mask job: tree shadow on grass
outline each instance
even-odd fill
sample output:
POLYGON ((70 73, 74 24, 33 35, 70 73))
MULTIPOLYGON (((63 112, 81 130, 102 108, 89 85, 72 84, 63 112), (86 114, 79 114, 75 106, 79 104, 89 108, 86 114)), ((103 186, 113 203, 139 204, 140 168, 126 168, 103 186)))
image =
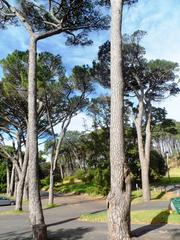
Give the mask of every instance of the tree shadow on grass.
POLYGON ((164 226, 168 223, 168 218, 170 214, 168 210, 165 210, 161 212, 152 219, 151 224, 144 226, 143 226, 132 231, 132 233, 131 233, 133 237, 139 237, 148 233, 149 232, 153 231, 160 228, 164 226))
POLYGON ((166 193, 166 191, 162 191, 161 193, 154 198, 153 199, 153 200, 157 200, 162 198, 166 193))

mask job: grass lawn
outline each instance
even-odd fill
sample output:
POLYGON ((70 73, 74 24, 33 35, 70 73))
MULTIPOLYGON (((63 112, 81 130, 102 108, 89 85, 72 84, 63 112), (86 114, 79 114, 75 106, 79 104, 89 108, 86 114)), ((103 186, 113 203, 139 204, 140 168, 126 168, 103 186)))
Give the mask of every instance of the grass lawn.
POLYGON ((8 211, 2 211, 0 212, 0 216, 9 215, 21 215, 26 213, 26 211, 10 210, 8 211))
MULTIPOLYGON (((134 224, 157 224, 161 223, 168 224, 180 224, 180 215, 179 215, 176 213, 172 213, 170 214, 168 210, 162 209, 158 210, 151 210, 133 211, 131 213, 131 223, 134 224)), ((81 215, 80 219, 81 221, 98 222, 106 222, 107 220, 107 215, 106 211, 104 211, 100 213, 91 214, 87 214, 81 215)))
POLYGON ((169 175, 170 173, 170 181, 169 178, 166 176, 164 177, 158 181, 155 185, 160 186, 160 185, 163 186, 169 185, 180 184, 180 166, 179 168, 177 167, 175 168, 170 168, 169 175))

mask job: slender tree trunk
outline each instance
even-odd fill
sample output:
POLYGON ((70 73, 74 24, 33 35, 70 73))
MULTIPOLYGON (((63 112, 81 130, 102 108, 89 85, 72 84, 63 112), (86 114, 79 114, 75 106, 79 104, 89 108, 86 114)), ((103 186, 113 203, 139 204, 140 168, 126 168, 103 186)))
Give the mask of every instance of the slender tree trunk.
POLYGON ((64 136, 65 133, 63 129, 62 129, 59 140, 58 141, 57 146, 55 152, 55 156, 52 156, 51 164, 50 173, 50 179, 49 194, 49 203, 51 206, 54 202, 54 175, 56 167, 56 165, 58 158, 59 152, 64 136))
POLYGON ((23 195, 23 200, 29 200, 29 185, 28 184, 29 180, 28 175, 29 177, 28 168, 27 171, 26 175, 24 188, 23 195))
POLYGON ((61 178, 63 181, 64 177, 64 172, 61 162, 60 163, 60 172, 61 178))
POLYGON ((22 154, 21 145, 21 141, 19 131, 17 134, 17 144, 18 156, 18 160, 20 168, 22 169, 23 160, 22 159, 22 154))
POLYGON ((150 201, 150 193, 149 174, 149 165, 150 160, 151 140, 151 136, 150 121, 151 123, 150 115, 148 115, 147 123, 146 125, 146 129, 145 144, 144 144, 142 132, 142 120, 143 116, 144 108, 143 100, 141 98, 139 101, 138 114, 136 119, 135 120, 136 132, 137 130, 138 148, 139 156, 141 167, 141 178, 142 182, 143 198, 144 202, 146 202, 150 201))
POLYGON ((151 110, 149 110, 147 114, 147 119, 146 128, 145 147, 145 155, 146 169, 145 167, 146 174, 146 178, 147 178, 145 182, 146 182, 145 190, 146 192, 144 193, 146 197, 146 199, 144 198, 145 201, 149 201, 151 198, 150 186, 149 179, 149 169, 150 161, 151 145, 152 136, 151 129, 151 110))
POLYGON ((12 169, 10 183, 10 196, 13 196, 14 190, 14 184, 15 178, 14 180, 15 168, 13 164, 12 169))
MULTIPOLYGON (((71 116, 70 116, 66 124, 65 121, 62 126, 62 129, 60 135, 55 151, 55 156, 53 157, 52 155, 51 163, 50 174, 50 178, 49 195, 49 202, 48 202, 51 206, 54 202, 54 175, 58 159, 59 155, 59 153, 64 137, 71 120, 71 116)), ((54 148, 53 151, 54 153, 54 148)))
POLYGON ((6 169, 6 175, 7 183, 7 187, 6 191, 7 195, 10 195, 10 172, 8 162, 7 160, 6 169))
POLYGON ((28 139, 27 137, 26 148, 24 159, 22 166, 22 169, 21 176, 18 183, 16 199, 16 205, 15 209, 21 211, 22 211, 23 195, 23 194, 25 183, 26 176, 28 164, 29 156, 29 148, 28 139))
POLYGON ((18 175, 16 170, 15 168, 15 172, 14 175, 15 173, 14 179, 15 177, 14 184, 14 197, 16 197, 17 193, 18 179, 18 175))
POLYGON ((53 205, 54 203, 54 172, 53 167, 51 164, 50 174, 50 178, 49 193, 49 203, 48 201, 49 205, 53 205))
POLYGON ((29 62, 28 85, 28 120, 29 154, 29 169, 28 167, 29 173, 29 201, 30 219, 32 227, 33 234, 33 238, 37 240, 47 240, 47 232, 43 214, 41 201, 40 194, 39 182, 38 169, 38 150, 37 127, 37 95, 36 72, 36 55, 37 43, 35 38, 32 36, 30 37, 29 58, 29 62))
POLYGON ((112 240, 130 240, 130 202, 131 188, 130 177, 128 169, 126 163, 124 149, 124 119, 123 114, 124 108, 124 104, 123 100, 124 96, 124 84, 122 72, 122 41, 121 34, 122 16, 122 12, 123 0, 111 0, 112 17, 111 24, 111 116, 110 139, 110 153, 111 175, 111 190, 108 196, 108 218, 109 238, 112 240))

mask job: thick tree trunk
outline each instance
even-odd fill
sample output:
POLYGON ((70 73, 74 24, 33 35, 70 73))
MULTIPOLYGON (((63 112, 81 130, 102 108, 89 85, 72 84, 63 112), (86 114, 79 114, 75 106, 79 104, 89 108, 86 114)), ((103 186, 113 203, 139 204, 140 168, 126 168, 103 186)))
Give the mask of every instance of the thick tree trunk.
POLYGON ((149 175, 149 168, 146 163, 146 161, 144 161, 144 164, 141 164, 141 176, 142 182, 143 198, 144 202, 146 202, 150 201, 151 196, 150 193, 149 175))
POLYGON ((110 152, 111 174, 111 190, 108 196, 108 218, 109 238, 112 240, 130 240, 130 202, 131 188, 129 171, 128 171, 125 158, 124 147, 124 116, 123 118, 124 104, 123 100, 124 96, 124 84, 122 72, 122 41, 121 34, 122 16, 122 12, 123 0, 111 0, 112 17, 111 24, 111 116, 110 139, 110 152))
POLYGON ((30 219, 32 227, 33 234, 33 238, 37 240, 47 240, 47 233, 46 226, 44 220, 41 201, 40 194, 39 184, 38 167, 38 150, 37 127, 37 98, 36 93, 37 95, 36 76, 36 53, 37 45, 36 40, 32 35, 30 39, 29 56, 29 62, 28 85, 28 126, 29 148, 29 169, 28 167, 29 175, 29 203, 30 219))
POLYGON ((16 205, 15 209, 21 211, 22 211, 23 195, 23 194, 25 183, 26 176, 28 164, 29 156, 29 148, 28 139, 27 137, 26 148, 24 159, 22 166, 22 169, 21 176, 18 183, 16 199, 16 205))

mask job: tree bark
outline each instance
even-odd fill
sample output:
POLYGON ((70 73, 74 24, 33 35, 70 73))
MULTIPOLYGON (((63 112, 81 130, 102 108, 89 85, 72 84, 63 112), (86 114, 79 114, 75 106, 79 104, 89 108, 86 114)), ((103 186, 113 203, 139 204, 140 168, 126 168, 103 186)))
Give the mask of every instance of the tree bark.
MULTIPOLYGON (((49 205, 53 205, 54 201, 54 175, 56 167, 59 154, 60 149, 66 132, 69 125, 72 117, 70 116, 68 120, 68 121, 63 123, 59 139, 56 147, 55 148, 55 154, 56 155, 52 154, 51 163, 50 174, 50 178, 49 195, 49 202, 48 200, 49 205)), ((53 149, 53 154, 54 152, 54 147, 53 149)))
POLYGON ((29 201, 30 219, 32 227, 33 234, 33 238, 37 240, 47 240, 47 232, 43 214, 41 201, 40 194, 39 182, 38 169, 38 150, 37 127, 37 95, 36 72, 36 60, 37 42, 33 35, 30 36, 29 57, 29 61, 28 84, 28 126, 29 148, 29 169, 28 167, 29 175, 29 201))
POLYGON ((7 160, 6 169, 6 175, 7 183, 7 187, 6 191, 7 195, 10 195, 10 172, 8 162, 7 160))
POLYGON ((22 166, 22 170, 20 178, 18 183, 16 199, 16 205, 15 209, 21 211, 22 211, 23 195, 23 194, 25 183, 26 176, 28 164, 29 156, 29 151, 28 136, 27 138, 26 145, 26 149, 24 159, 22 166))
POLYGON ((137 116, 135 120, 136 132, 137 130, 138 148, 139 156, 141 167, 141 178, 142 182, 143 198, 144 202, 146 202, 150 201, 151 196, 150 193, 149 174, 150 153, 151 147, 151 115, 149 112, 147 115, 146 131, 145 138, 145 143, 144 145, 142 130, 142 122, 144 110, 144 104, 142 99, 139 99, 139 103, 138 112, 137 116))
POLYGON ((121 33, 123 0, 111 0, 112 17, 111 24, 111 115, 110 138, 110 153, 111 175, 111 190, 108 196, 108 222, 109 236, 110 240, 130 240, 130 203, 131 187, 129 171, 127 167, 126 162, 124 150, 124 118, 123 114, 124 108, 124 82, 122 72, 122 40, 121 33))
POLYGON ((12 196, 16 197, 17 193, 18 179, 18 175, 15 167, 14 178, 14 195, 12 196))
POLYGON ((64 172, 63 167, 61 163, 60 161, 60 167, 59 165, 61 178, 63 181, 64 177, 64 172))
POLYGON ((23 195, 23 200, 29 200, 29 186, 28 185, 29 179, 28 175, 29 177, 28 168, 27 171, 26 175, 24 188, 23 195))
POLYGON ((10 191, 9 195, 12 196, 13 196, 14 190, 14 183, 15 179, 14 181, 15 168, 13 164, 12 169, 10 183, 10 191))
POLYGON ((54 204, 54 175, 55 171, 58 158, 59 153, 62 143, 65 133, 65 131, 66 130, 62 129, 57 145, 55 151, 55 156, 52 156, 51 165, 50 174, 50 178, 49 195, 49 202, 47 202, 51 205, 54 204))

